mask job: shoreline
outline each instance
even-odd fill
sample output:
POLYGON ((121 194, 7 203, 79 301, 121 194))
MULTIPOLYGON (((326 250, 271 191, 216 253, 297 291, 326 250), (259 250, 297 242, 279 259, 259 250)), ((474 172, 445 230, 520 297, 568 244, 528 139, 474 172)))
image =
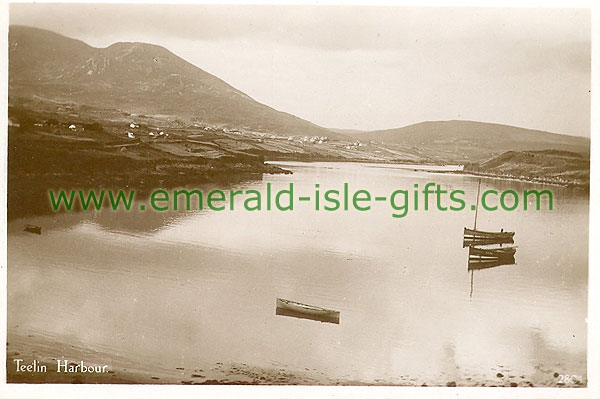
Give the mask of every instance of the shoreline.
MULTIPOLYGON (((513 181, 517 182, 539 184, 556 186, 570 188, 580 189, 589 191, 590 185, 581 183, 573 182, 561 183, 545 180, 541 180, 522 178, 508 176, 499 174, 481 172, 467 171, 456 172, 458 171, 436 171, 433 173, 438 173, 453 174, 469 176, 480 177, 485 177, 497 180, 509 181, 513 181)), ((430 171, 423 170, 427 172, 432 172, 430 171)))
MULTIPOLYGON (((436 170, 422 169, 416 168, 405 168, 420 172, 433 173, 452 174, 465 176, 484 177, 498 180, 549 185, 570 188, 581 189, 589 192, 590 184, 580 183, 572 181, 563 183, 542 179, 526 178, 514 177, 500 174, 472 171, 464 169, 462 170, 446 170, 442 169, 436 170)), ((278 162, 284 163, 289 162, 317 163, 321 162, 340 163, 348 163, 379 164, 415 166, 466 166, 462 164, 420 162, 410 161, 412 162, 400 161, 395 162, 383 161, 374 161, 357 159, 353 160, 325 159, 303 160, 282 159, 275 160, 268 159, 265 163, 278 166, 278 162)))
POLYGON ((55 213, 51 208, 48 201, 48 190, 70 187, 78 189, 120 189, 133 188, 139 196, 149 195, 154 189, 169 189, 216 183, 227 185, 231 185, 247 181, 258 181, 266 175, 277 174, 292 174, 291 171, 271 165, 265 165, 265 167, 254 170, 230 171, 232 170, 214 171, 209 173, 192 175, 184 174, 145 173, 133 176, 125 175, 118 175, 108 176, 102 173, 94 175, 78 174, 25 175, 9 174, 7 180, 8 191, 7 208, 7 222, 33 216, 51 215, 55 213))
POLYGON ((526 376, 505 368, 491 371, 496 374, 495 378, 477 378, 477 376, 455 376, 451 381, 441 382, 425 378, 402 376, 400 381, 387 381, 383 379, 376 379, 371 382, 347 379, 334 379, 315 369, 291 370, 281 365, 268 368, 250 365, 244 363, 208 362, 198 363, 191 367, 183 364, 179 367, 149 366, 121 355, 117 355, 86 347, 80 344, 75 345, 32 334, 23 335, 12 330, 8 335, 6 365, 7 384, 133 384, 156 385, 290 385, 313 386, 401 386, 424 387, 552 387, 581 388, 587 386, 587 376, 578 384, 565 385, 558 383, 553 370, 543 370, 538 367, 534 375, 526 376), (96 366, 109 365, 106 373, 56 372, 57 360, 68 360, 68 365, 76 365, 83 361, 87 365, 96 366), (23 359, 23 365, 36 360, 38 365, 45 365, 48 372, 16 372, 14 359, 23 359))

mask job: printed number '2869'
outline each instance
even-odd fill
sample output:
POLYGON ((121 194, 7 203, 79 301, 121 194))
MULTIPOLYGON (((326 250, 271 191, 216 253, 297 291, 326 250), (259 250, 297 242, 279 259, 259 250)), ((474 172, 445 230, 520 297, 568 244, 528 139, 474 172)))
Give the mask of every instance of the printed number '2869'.
POLYGON ((558 379, 558 384, 576 384, 581 383, 582 379, 582 377, 577 375, 565 375, 559 374, 558 379))

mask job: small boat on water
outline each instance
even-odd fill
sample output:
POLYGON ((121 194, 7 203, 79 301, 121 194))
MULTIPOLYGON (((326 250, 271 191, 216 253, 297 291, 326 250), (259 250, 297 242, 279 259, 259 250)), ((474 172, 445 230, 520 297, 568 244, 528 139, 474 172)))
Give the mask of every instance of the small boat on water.
POLYGON ((499 232, 493 232, 477 230, 477 221, 481 183, 481 179, 479 179, 477 198, 477 204, 475 208, 475 220, 473 229, 464 228, 463 243, 463 248, 469 246, 469 247, 473 246, 495 244, 513 243, 515 232, 505 232, 502 230, 499 232))
POLYGON ((41 226, 31 225, 32 224, 27 224, 24 229, 24 231, 29 232, 35 234, 41 235, 41 226))
POLYGON ((471 237, 474 239, 502 239, 513 238, 516 232, 506 232, 502 231, 498 232, 490 232, 472 229, 466 228, 465 226, 464 231, 464 237, 471 237))
POLYGON ((495 244, 510 244, 514 243, 514 232, 490 232, 482 231, 471 229, 465 227, 464 230, 463 247, 471 246, 475 246, 495 244))
POLYGON ((305 318, 323 322, 328 322, 336 324, 339 324, 340 313, 341 312, 312 305, 310 305, 281 298, 277 298, 276 303, 276 315, 280 315, 301 318, 305 318))

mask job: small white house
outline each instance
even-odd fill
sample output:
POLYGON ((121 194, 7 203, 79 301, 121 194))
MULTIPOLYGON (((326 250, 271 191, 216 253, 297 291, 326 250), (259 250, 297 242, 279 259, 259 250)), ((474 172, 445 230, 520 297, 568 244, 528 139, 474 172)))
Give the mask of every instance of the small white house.
POLYGON ((127 134, 128 138, 132 138, 131 139, 135 138, 135 135, 131 132, 127 132, 127 134))
POLYGON ((76 129, 76 126, 73 124, 72 123, 69 127, 69 129, 74 130, 76 129))
POLYGON ((150 137, 151 136, 155 136, 155 133, 153 132, 149 132, 150 137))

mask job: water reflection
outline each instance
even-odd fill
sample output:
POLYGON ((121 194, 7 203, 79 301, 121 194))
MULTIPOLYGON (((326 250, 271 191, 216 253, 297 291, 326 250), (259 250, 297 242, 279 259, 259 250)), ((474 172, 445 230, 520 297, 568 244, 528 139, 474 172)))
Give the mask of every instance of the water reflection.
MULTIPOLYGON (((496 381, 497 372, 522 376, 536 385, 551 382, 553 373, 569 366, 571 374, 585 375, 587 339, 587 197, 554 186, 555 211, 479 212, 478 225, 499 226, 518 233, 518 267, 496 267, 476 271, 477 294, 468 299, 470 279, 464 272, 465 253, 460 229, 473 223, 473 212, 414 211, 402 219, 392 218, 390 207, 378 206, 369 212, 322 212, 303 205, 291 212, 200 212, 67 213, 12 221, 8 227, 8 339, 40 334, 58 342, 81 345, 134 360, 139 367, 209 369, 217 363, 244 363, 260 368, 304 370, 333 380, 415 385, 496 381), (334 325, 274 315, 273 298, 288 298, 337 310, 343 314, 343 323, 334 325), (23 232, 24 223, 43 226, 42 236, 23 232)), ((288 164, 295 175, 265 176, 263 181, 240 183, 240 189, 264 190, 267 182, 285 188, 292 180, 299 195, 313 192, 315 182, 326 188, 346 181, 380 195, 436 180, 446 189, 461 189, 475 196, 478 180, 467 176, 428 173, 392 168, 374 168, 356 164, 288 164)), ((522 190, 527 184, 483 179, 490 188, 522 190)))
POLYGON ((467 270, 470 271, 471 276, 470 291, 470 298, 472 298, 474 289, 474 270, 482 270, 495 268, 500 266, 511 265, 515 265, 516 263, 515 259, 516 247, 506 247, 502 248, 500 244, 500 247, 489 250, 484 247, 469 246, 469 257, 467 263, 467 270))

